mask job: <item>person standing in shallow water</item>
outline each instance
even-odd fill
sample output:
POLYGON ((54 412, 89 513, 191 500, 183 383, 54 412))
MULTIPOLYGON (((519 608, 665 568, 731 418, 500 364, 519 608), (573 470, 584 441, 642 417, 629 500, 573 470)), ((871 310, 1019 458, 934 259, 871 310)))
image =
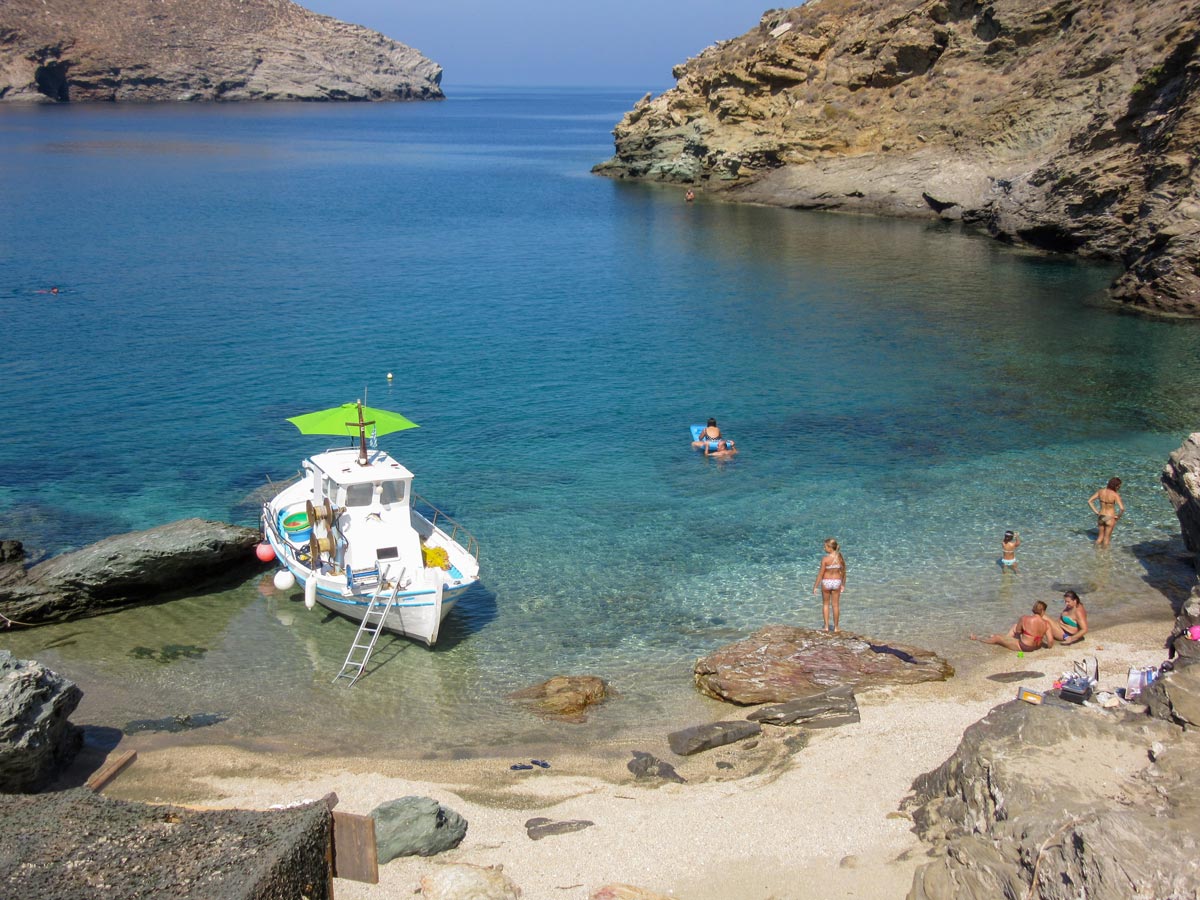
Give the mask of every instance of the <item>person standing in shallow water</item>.
POLYGON ((1015 555, 1016 550, 1021 544, 1019 533, 1010 530, 1005 532, 1002 539, 1002 556, 999 562, 1003 571, 1008 571, 1017 572, 1017 563, 1015 555))
POLYGON ((1112 533, 1119 518, 1124 514, 1125 508, 1118 492, 1122 482, 1120 478, 1114 477, 1109 479, 1106 487, 1099 490, 1088 499, 1089 508, 1097 515, 1098 534, 1095 543, 1096 548, 1106 548, 1110 547, 1112 533))
POLYGON ((846 585, 847 567, 845 559, 840 551, 838 541, 833 538, 827 538, 824 542, 825 554, 822 558, 813 591, 814 595, 820 591, 823 599, 823 612, 824 630, 838 632, 839 628, 840 596, 846 585), (832 613, 832 629, 830 629, 831 611, 832 613))

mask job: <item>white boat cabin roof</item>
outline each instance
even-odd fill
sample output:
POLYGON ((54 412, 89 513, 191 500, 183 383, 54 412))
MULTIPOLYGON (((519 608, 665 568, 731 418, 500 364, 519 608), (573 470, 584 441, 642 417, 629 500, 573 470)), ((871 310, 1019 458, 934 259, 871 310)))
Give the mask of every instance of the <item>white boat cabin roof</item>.
POLYGON ((358 463, 359 447, 336 449, 313 455, 309 460, 318 470, 338 484, 344 485, 413 479, 413 473, 386 453, 379 450, 369 450, 367 456, 368 464, 364 466, 358 463))

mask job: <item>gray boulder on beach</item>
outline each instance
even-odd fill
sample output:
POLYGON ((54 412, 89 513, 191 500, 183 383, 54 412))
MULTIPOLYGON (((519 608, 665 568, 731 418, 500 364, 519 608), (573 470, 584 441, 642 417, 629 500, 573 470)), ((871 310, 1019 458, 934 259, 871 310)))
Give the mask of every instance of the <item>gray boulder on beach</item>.
POLYGON ((82 730, 67 720, 82 698, 82 692, 75 684, 34 661, 17 659, 8 651, 0 649, 0 793, 28 793, 41 789, 72 761, 82 745, 82 730))
POLYGON ((252 550, 261 538, 256 529, 193 518, 145 530, 110 537, 73 552, 51 558, 0 583, 0 615, 16 624, 30 625, 67 620, 110 612, 129 606, 166 600, 165 595, 182 591, 194 592, 203 585, 242 577, 262 565, 252 550))
POLYGON ((379 863, 386 863, 400 856, 432 856, 458 846, 467 833, 468 823, 461 815, 429 797, 407 796, 380 804, 370 814, 375 820, 376 841, 379 863))

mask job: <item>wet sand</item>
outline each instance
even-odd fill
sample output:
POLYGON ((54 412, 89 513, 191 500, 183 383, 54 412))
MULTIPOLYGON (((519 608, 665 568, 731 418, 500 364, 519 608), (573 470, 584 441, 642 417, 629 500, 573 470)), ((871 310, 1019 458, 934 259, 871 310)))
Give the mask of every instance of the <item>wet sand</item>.
MULTIPOLYGON (((1133 621, 1094 627, 1084 643, 1024 655, 967 641, 951 658, 959 672, 949 681, 860 694, 861 723, 813 733, 807 746, 793 753, 784 743, 797 729, 767 727, 762 737, 683 759, 668 751, 665 731, 655 739, 623 738, 551 758, 532 746, 487 758, 404 760, 364 756, 324 757, 192 743, 184 745, 149 736, 125 738, 121 746, 139 749, 139 760, 104 791, 115 798, 221 807, 264 808, 337 793, 341 810, 365 814, 384 801, 410 795, 430 796, 467 818, 470 827, 460 847, 432 858, 402 858, 381 867, 378 886, 337 880, 338 900, 411 896, 423 875, 451 862, 501 867, 530 900, 584 900, 606 883, 621 882, 688 900, 757 900, 818 897, 904 897, 926 852, 898 807, 915 777, 938 766, 954 751, 965 728, 1023 687, 1044 690, 1075 661, 1094 654, 1099 660, 1101 690, 1123 687, 1129 666, 1157 664, 1164 659, 1163 641, 1173 619, 1165 603, 1153 612, 1133 621), (634 749, 647 751, 674 765, 687 784, 635 781, 625 767, 634 749), (585 819, 596 823, 583 831, 531 841, 524 822, 537 815, 556 820, 585 819), (548 759, 552 768, 514 771, 508 767, 531 757, 548 759)), ((725 718, 742 718, 747 711, 728 706, 725 718)))

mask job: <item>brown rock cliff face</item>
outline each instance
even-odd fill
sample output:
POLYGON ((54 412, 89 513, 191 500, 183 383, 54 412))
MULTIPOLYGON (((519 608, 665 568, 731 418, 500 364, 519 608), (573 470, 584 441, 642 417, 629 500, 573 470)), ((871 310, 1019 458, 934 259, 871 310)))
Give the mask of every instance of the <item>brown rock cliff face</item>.
POLYGON ((785 206, 962 220, 1009 242, 1123 262, 1126 270, 1113 285, 1113 297, 1140 310, 1200 317, 1200 201, 1197 197, 1197 157, 1200 147, 1200 0, 812 0, 803 7, 766 12, 757 30, 714 46, 674 70, 678 86, 660 96, 643 98, 615 128, 616 156, 595 168, 603 175, 696 184, 734 199, 785 206))
POLYGON ((388 100, 441 99, 441 68, 415 50, 368 29, 314 14, 287 0, 1 0, 0 5, 0 100, 45 102, 86 101, 305 100, 388 100))

